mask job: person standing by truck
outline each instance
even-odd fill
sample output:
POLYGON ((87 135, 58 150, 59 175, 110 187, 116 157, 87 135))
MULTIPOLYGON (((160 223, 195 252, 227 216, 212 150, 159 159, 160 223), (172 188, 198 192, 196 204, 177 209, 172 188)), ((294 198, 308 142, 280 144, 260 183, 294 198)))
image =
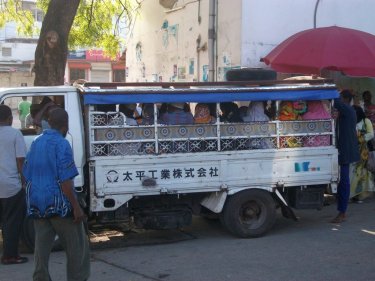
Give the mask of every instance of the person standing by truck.
POLYGON ((13 264, 18 264, 27 262, 28 258, 19 256, 18 247, 19 239, 26 208, 25 203, 24 181, 21 174, 23 164, 26 154, 26 145, 23 137, 20 131, 11 127, 13 119, 11 109, 5 105, 0 105, 0 183, 0 211, 2 223, 3 249, 3 255, 1 259, 1 263, 6 265, 13 264))
POLYGON ((372 95, 370 91, 364 91, 362 94, 362 96, 364 104, 364 110, 367 118, 371 121, 374 126, 375 122, 375 106, 372 102, 372 95))
POLYGON ((335 99, 334 106, 338 114, 336 125, 336 131, 338 155, 338 162, 340 166, 340 180, 337 192, 337 205, 338 215, 330 222, 335 223, 340 223, 346 220, 346 214, 350 193, 350 185, 349 168, 350 164, 359 161, 360 158, 359 153, 359 149, 356 130, 356 112, 350 104, 353 97, 350 91, 344 89, 340 94, 340 99, 335 99))
POLYGON ((374 177, 372 172, 367 169, 367 164, 369 156, 368 142, 374 138, 374 132, 372 124, 370 120, 366 116, 362 107, 357 105, 353 105, 354 110, 355 108, 357 119, 357 136, 359 145, 360 153, 360 161, 357 162, 350 165, 351 189, 350 196, 352 202, 361 203, 364 201, 361 201, 371 196, 374 191, 374 177))
POLYGON ((21 129, 25 129, 26 127, 26 122, 25 124, 26 117, 30 112, 31 101, 30 103, 27 99, 27 97, 22 97, 22 101, 20 103, 19 101, 18 108, 19 117, 21 124, 21 129))
POLYGON ((48 121, 51 128, 44 131, 42 135, 34 140, 25 161, 23 170, 27 184, 27 215, 34 218, 35 236, 35 251, 34 255, 35 265, 33 280, 50 280, 48 268, 49 255, 56 235, 58 235, 67 254, 67 280, 83 281, 88 279, 90 270, 89 245, 83 223, 85 216, 79 204, 75 193, 73 179, 78 173, 73 158, 72 150, 69 143, 65 138, 68 131, 68 115, 65 110, 58 108, 50 112, 48 121))

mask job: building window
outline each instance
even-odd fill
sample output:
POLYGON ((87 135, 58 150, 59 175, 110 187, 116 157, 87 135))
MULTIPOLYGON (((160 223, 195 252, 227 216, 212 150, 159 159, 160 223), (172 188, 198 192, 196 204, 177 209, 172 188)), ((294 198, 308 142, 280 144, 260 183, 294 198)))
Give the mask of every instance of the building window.
POLYGON ((31 11, 36 7, 36 4, 29 1, 22 1, 21 4, 22 4, 22 8, 21 8, 22 10, 31 11))
POLYGON ((42 22, 44 18, 44 12, 42 10, 36 9, 35 12, 35 20, 38 22, 42 22))
POLYGON ((72 83, 77 80, 80 79, 88 80, 86 78, 86 70, 84 69, 80 69, 70 68, 70 73, 69 78, 70 76, 70 82, 72 83))
POLYGON ((35 21, 40 22, 42 22, 44 17, 44 12, 40 9, 37 8, 35 1, 22 1, 22 10, 27 11, 29 11, 33 13, 33 18, 34 16, 35 21))
POLYGON ((124 69, 122 70, 113 70, 113 82, 125 82, 125 71, 124 69))
POLYGON ((142 46, 141 42, 138 42, 136 45, 136 58, 138 62, 142 61, 142 46))
POLYGON ((12 49, 8 47, 3 47, 2 50, 2 56, 12 56, 12 49))

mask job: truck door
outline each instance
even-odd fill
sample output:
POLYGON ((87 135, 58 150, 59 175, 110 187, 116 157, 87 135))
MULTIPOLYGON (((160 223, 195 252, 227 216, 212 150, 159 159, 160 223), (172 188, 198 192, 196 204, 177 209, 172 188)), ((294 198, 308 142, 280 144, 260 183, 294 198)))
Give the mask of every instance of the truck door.
POLYGON ((47 120, 48 116, 48 103, 52 106, 58 106, 65 109, 69 115, 69 132, 66 138, 70 144, 73 150, 74 158, 79 174, 75 179, 75 186, 83 186, 83 167, 85 159, 83 145, 83 124, 78 97, 76 92, 70 94, 69 96, 67 92, 39 93, 32 92, 33 93, 12 93, 1 97, 1 102, 8 106, 12 109, 13 119, 13 127, 21 130, 26 143, 27 149, 29 149, 34 139, 41 134, 44 129, 48 129, 49 127, 47 120), (18 105, 23 101, 30 103, 30 111, 25 118, 25 116, 20 116, 18 105), (41 110, 45 110, 40 117, 36 117, 41 110), (33 120, 40 118, 38 122, 33 120))

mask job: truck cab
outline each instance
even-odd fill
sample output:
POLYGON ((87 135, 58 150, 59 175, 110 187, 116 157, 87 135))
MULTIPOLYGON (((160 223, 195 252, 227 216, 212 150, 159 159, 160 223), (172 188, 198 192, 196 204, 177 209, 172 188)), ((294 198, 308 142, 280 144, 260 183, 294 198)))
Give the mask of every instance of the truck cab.
MULTIPOLYGON (((75 179, 75 185, 78 187, 84 185, 84 166, 86 162, 84 143, 84 132, 83 121, 80 98, 75 87, 61 86, 56 86, 54 87, 30 87, 8 88, 0 88, 0 102, 11 107, 14 116, 18 116, 17 109, 18 102, 24 97, 34 105, 39 105, 44 99, 48 98, 56 105, 65 109, 69 114, 69 131, 66 138, 70 143, 72 147, 74 155, 74 160, 80 174, 75 179)), ((13 127, 19 128, 24 136, 27 147, 29 148, 33 140, 42 132, 42 128, 31 125, 26 128, 22 128, 17 118, 14 118, 13 127)))

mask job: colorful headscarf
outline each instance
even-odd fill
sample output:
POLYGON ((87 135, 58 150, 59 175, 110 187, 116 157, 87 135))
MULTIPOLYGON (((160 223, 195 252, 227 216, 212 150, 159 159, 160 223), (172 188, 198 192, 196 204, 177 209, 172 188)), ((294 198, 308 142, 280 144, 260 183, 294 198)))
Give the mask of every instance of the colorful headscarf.
POLYGON ((294 100, 293 105, 294 112, 300 115, 300 114, 304 114, 307 110, 307 106, 305 101, 295 101, 294 100))
POLYGON ((197 104, 195 108, 194 123, 201 124, 207 123, 211 123, 213 122, 213 118, 210 114, 210 112, 209 107, 205 104, 197 104))
POLYGON ((280 106, 280 110, 279 119, 281 121, 290 121, 297 120, 298 118, 298 114, 296 114, 295 110, 294 112, 293 103, 289 101, 283 101, 280 106))
POLYGON ((331 116, 329 112, 327 107, 324 105, 322 101, 309 101, 308 104, 308 110, 302 117, 303 120, 310 120, 327 119, 331 118, 331 116))

